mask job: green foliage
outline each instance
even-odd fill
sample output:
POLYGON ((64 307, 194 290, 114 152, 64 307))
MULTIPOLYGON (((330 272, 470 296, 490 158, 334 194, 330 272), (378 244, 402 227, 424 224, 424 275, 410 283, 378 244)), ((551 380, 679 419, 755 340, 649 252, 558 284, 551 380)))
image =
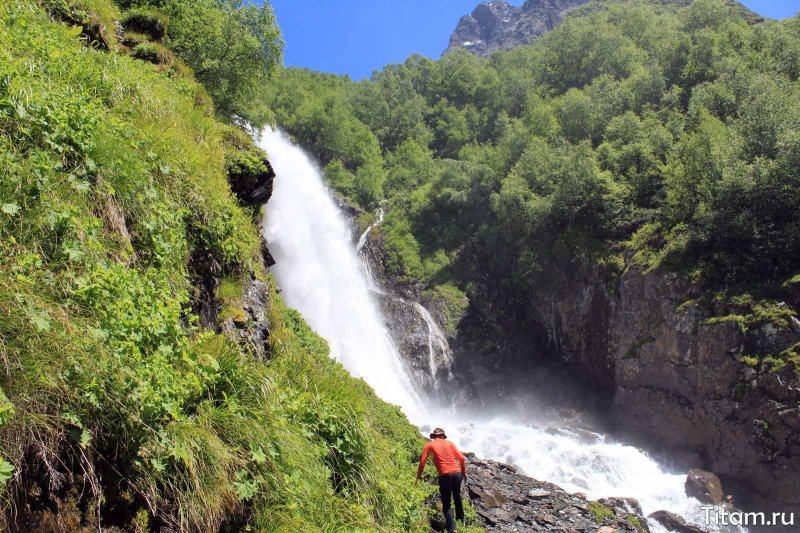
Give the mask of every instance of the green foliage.
POLYGON ((165 16, 154 9, 150 8, 134 8, 127 11, 124 15, 121 21, 126 30, 143 34, 156 41, 161 41, 165 37, 168 25, 168 21, 165 16))
POLYGON ((430 290, 424 292, 423 297, 432 303, 434 308, 441 310, 439 316, 443 317, 443 322, 441 326, 444 332, 449 335, 454 335, 459 321, 466 311, 469 305, 469 301, 464 293, 451 283, 445 283, 434 287, 430 290))
MULTIPOLYGON (((239 0, 115 0, 124 8, 128 8, 124 18, 125 26, 135 32, 147 35, 154 40, 160 40, 185 63, 192 69, 195 77, 206 89, 212 98, 218 112, 229 119, 237 118, 245 120, 258 128, 273 118, 262 102, 265 88, 281 64, 283 44, 271 5, 267 1, 255 6, 239 0)), ((152 62, 154 48, 137 51, 142 58, 152 62)))
POLYGON ((0 488, 3 488, 11 478, 14 471, 14 466, 7 462, 4 458, 0 457, 0 488))
POLYGON ((636 516, 632 515, 629 515, 625 517, 626 522, 636 529, 638 531, 643 529, 640 518, 636 516))
POLYGON ((757 357, 750 356, 746 355, 745 355, 741 357, 741 362, 747 366, 752 367, 758 366, 757 365, 759 361, 757 357))
POLYGON ((228 319, 232 319, 234 323, 242 325, 246 323, 246 315, 242 305, 243 291, 242 281, 236 278, 228 277, 220 281, 215 294, 216 300, 220 303, 220 308, 218 316, 219 321, 224 321, 228 319))
POLYGON ((169 51, 159 44, 151 43, 142 43, 135 46, 131 51, 131 56, 141 60, 156 64, 169 64, 171 61, 171 55, 169 51))
POLYGON ((793 366, 796 372, 800 373, 800 343, 796 343, 796 344, 788 348, 779 354, 781 359, 786 363, 791 363, 793 366))
MULTIPOLYGON (((0 6, 0 263, 0 441, 0 505, 7 511, 14 496, 48 483, 71 483, 79 495, 79 509, 93 509, 101 523, 142 530, 158 526, 178 531, 376 531, 424 530, 423 500, 431 488, 413 486, 414 461, 422 442, 398 408, 382 403, 363 381, 354 379, 329 356, 327 346, 271 289, 269 362, 255 361, 243 346, 203 328, 196 313, 198 278, 221 278, 215 294, 224 314, 240 319, 243 284, 248 275, 266 279, 256 260, 260 243, 252 212, 239 206, 227 181, 229 174, 267 170, 262 157, 245 135, 213 119, 201 97, 203 88, 176 68, 158 68, 132 57, 88 48, 78 29, 56 21, 36 3, 20 1, 0 6)), ((182 22, 180 17, 160 18, 167 9, 158 4, 157 10, 129 10, 127 22, 143 33, 156 16, 167 28, 165 42, 182 22)), ((111 4, 97 0, 83 5, 103 9, 116 13, 111 4)), ((368 193, 374 176, 361 183, 368 193)))
MULTIPOLYGON (((423 531, 427 526, 424 513, 419 512, 421 500, 432 491, 432 487, 415 487, 413 481, 415 473, 413 466, 418 459, 423 441, 416 429, 410 425, 398 408, 381 402, 364 382, 350 377, 341 365, 329 357, 327 343, 312 331, 295 310, 288 309, 276 294, 270 305, 268 317, 272 326, 271 340, 275 357, 270 368, 283 391, 279 397, 291 419, 299 424, 308 443, 317 446, 328 467, 326 478, 335 500, 329 503, 319 499, 306 501, 306 512, 291 518, 279 515, 282 524, 297 524, 296 528, 324 529, 333 517, 329 505, 335 505, 340 519, 352 513, 349 524, 345 522, 345 530, 374 529, 423 531), (352 503, 370 501, 369 516, 352 503), (301 516, 306 522, 296 522, 301 516)), ((273 525, 274 530, 285 530, 273 525)))
POLYGON ((588 506, 589 510, 597 522, 601 523, 607 519, 612 518, 615 516, 614 510, 610 508, 597 501, 591 501, 588 506))
POLYGON ((382 200, 388 209, 383 231, 389 273, 406 282, 421 281, 431 287, 448 280, 468 293, 495 294, 513 316, 527 313, 526 304, 562 266, 579 262, 607 266, 626 248, 638 265, 681 271, 707 291, 759 289, 759 295, 793 290, 779 285, 797 273, 793 261, 800 253, 797 219, 800 212, 800 145, 797 53, 800 41, 797 19, 752 25, 752 14, 723 0, 702 0, 688 6, 609 2, 578 10, 537 42, 482 59, 461 50, 434 61, 414 56, 362 82, 300 70, 289 70, 271 87, 267 99, 281 125, 320 160, 333 187, 342 195, 370 205, 382 200))

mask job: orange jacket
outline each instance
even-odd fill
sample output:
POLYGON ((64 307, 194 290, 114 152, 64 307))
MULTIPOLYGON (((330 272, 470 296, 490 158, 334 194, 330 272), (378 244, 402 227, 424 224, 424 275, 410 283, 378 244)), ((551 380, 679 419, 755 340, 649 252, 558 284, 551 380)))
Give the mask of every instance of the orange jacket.
POLYGON ((420 478, 426 463, 429 453, 433 452, 433 460, 439 475, 461 473, 466 475, 466 471, 465 458, 452 442, 443 438, 438 438, 430 441, 424 446, 422 455, 418 470, 417 478, 420 478))

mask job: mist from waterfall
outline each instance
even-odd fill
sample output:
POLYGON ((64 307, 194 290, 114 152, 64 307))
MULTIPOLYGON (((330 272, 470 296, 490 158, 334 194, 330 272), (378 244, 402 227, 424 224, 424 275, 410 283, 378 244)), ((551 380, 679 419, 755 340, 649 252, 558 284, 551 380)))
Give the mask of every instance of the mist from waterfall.
MULTIPOLYGON (((399 405, 414 423, 446 427, 450 436, 462 449, 475 452, 478 456, 516 464, 529 476, 558 484, 567 490, 586 493, 590 498, 617 496, 638 498, 646 515, 660 509, 671 511, 699 524, 704 514, 699 501, 685 496, 683 485, 686 473, 670 473, 638 448, 609 441, 605 436, 588 432, 572 433, 568 427, 550 428, 512 421, 502 413, 465 414, 451 409, 433 410, 421 397, 398 350, 391 339, 371 290, 381 290, 374 285, 368 263, 362 266, 345 219, 323 183, 321 173, 311 160, 282 133, 265 129, 259 144, 268 151, 270 161, 277 175, 273 194, 266 209, 264 235, 275 262, 272 271, 288 305, 298 310, 309 324, 330 343, 332 354, 355 376, 364 378, 384 400, 399 405)), ((436 348, 450 353, 440 329, 429 325, 431 355, 436 348)), ((650 521, 651 531, 665 531, 660 526, 650 521)), ((369 235, 369 229, 358 242, 362 248, 369 235)), ((435 378, 437 362, 431 359, 431 368, 435 378)))

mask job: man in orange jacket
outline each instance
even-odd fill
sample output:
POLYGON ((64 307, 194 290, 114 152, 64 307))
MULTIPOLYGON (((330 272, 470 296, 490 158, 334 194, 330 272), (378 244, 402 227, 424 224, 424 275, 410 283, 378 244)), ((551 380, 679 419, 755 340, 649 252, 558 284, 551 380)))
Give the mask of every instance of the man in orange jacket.
POLYGON ((445 515, 447 531, 451 533, 457 531, 451 507, 451 496, 455 503, 456 517, 458 521, 463 522, 464 516, 461 494, 462 477, 466 479, 466 469, 465 458, 453 443, 447 440, 444 430, 437 427, 430 435, 431 441, 424 446, 420 463, 418 468, 417 481, 421 478, 429 453, 433 453, 433 460, 439 475, 438 480, 444 515, 445 515))

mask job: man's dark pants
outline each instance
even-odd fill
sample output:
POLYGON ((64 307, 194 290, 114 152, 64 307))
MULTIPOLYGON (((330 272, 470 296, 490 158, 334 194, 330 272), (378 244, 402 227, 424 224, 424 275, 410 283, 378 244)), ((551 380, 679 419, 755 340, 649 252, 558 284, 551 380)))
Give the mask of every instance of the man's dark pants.
POLYGON ((455 503, 456 519, 460 521, 464 521, 464 515, 461 494, 462 475, 459 473, 455 474, 447 474, 439 476, 438 480, 444 515, 446 520, 446 527, 448 532, 452 532, 456 531, 456 527, 451 506, 451 496, 455 503))

